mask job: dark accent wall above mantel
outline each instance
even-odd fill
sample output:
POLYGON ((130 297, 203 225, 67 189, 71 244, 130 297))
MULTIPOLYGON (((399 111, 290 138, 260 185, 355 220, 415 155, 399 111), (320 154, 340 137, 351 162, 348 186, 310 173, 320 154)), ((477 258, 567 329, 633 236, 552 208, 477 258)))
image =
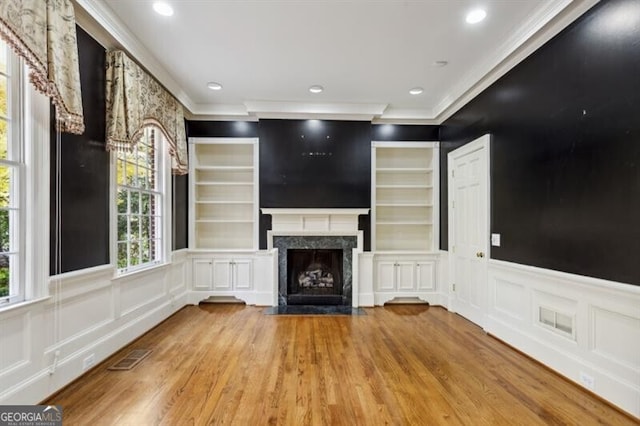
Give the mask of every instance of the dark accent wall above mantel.
MULTIPOLYGON (((491 157, 491 232, 501 233, 501 247, 492 247, 491 258, 628 283, 640 285, 640 77, 640 24, 640 3, 636 0, 603 1, 495 83, 444 123, 441 129, 441 185, 446 188, 446 155, 451 149, 487 133, 492 134, 491 157)), ((441 203, 441 248, 447 249, 446 193, 443 189, 441 203)))

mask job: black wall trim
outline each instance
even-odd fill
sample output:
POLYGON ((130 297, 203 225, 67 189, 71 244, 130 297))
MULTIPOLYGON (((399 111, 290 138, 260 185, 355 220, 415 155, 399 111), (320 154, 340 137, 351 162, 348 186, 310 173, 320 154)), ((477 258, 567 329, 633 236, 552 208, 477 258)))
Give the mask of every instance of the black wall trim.
POLYGON ((188 248, 188 196, 189 192, 188 187, 188 175, 173 175, 172 184, 173 198, 172 196, 173 205, 172 218, 173 222, 172 226, 173 236, 172 240, 173 250, 178 250, 188 248))
POLYGON ((385 124, 372 124, 372 140, 377 141, 439 141, 439 130, 440 126, 434 125, 407 125, 385 124))
POLYGON ((240 121, 203 121, 187 120, 187 137, 194 137, 258 137, 258 122, 240 121))
POLYGON ((637 263, 640 250, 640 84, 639 26, 612 25, 616 18, 637 7, 637 0, 611 0, 599 4, 482 93, 443 124, 440 135, 442 151, 441 248, 447 249, 446 152, 485 133, 492 134, 491 173, 491 231, 502 234, 502 247, 492 247, 492 258, 627 283, 640 285, 640 268, 637 263))

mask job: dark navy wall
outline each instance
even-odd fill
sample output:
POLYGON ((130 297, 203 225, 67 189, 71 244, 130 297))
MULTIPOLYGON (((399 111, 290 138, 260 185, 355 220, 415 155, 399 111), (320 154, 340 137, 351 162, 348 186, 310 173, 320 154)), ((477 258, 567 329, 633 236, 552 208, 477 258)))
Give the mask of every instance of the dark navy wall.
POLYGON ((58 267, 56 261, 56 226, 57 220, 56 209, 56 133, 53 125, 51 133, 51 208, 50 212, 51 246, 50 274, 67 272, 109 263, 109 155, 105 148, 105 49, 78 26, 77 33, 83 108, 86 129, 83 135, 74 135, 62 133, 60 147, 60 181, 61 187, 60 200, 61 206, 60 261, 58 267))
POLYGON ((492 247, 491 258, 640 285, 640 150, 640 3, 636 0, 603 1, 494 84, 444 123, 441 129, 442 151, 441 248, 447 249, 446 152, 486 133, 491 133, 491 231, 502 234, 501 248, 492 247))
POLYGON ((258 137, 258 122, 240 121, 187 121, 187 137, 247 137, 258 137))
POLYGON ((371 142, 371 124, 367 122, 315 120, 261 120, 259 128, 260 148, 260 206, 274 208, 300 207, 305 208, 370 208, 371 168, 370 162, 371 142))
POLYGON ((434 125, 408 125, 386 124, 372 124, 372 140, 377 141, 439 141, 439 130, 440 126, 434 125))
POLYGON ((173 250, 178 250, 188 248, 188 175, 174 175, 172 179, 172 198, 173 202, 172 219, 173 222, 172 227, 173 232, 172 239, 173 250))

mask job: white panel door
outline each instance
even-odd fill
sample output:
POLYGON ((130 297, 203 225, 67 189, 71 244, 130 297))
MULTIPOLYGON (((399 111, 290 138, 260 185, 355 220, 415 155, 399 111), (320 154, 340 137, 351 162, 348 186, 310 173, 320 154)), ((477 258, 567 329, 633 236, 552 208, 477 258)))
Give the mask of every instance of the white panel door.
POLYGON ((411 291, 415 290, 415 278, 414 274, 415 268, 415 262, 397 262, 396 265, 397 289, 400 290, 411 291))
POLYGON ((248 259, 244 259, 240 260, 233 260, 233 283, 234 289, 241 290, 252 290, 252 261, 248 259))
POLYGON ((231 267, 232 269, 231 261, 227 259, 213 259, 213 289, 217 291, 230 291, 232 287, 231 282, 231 278, 232 274, 231 267))
POLYGON ((384 291, 392 291, 396 289, 396 275, 395 262, 389 262, 384 261, 378 262, 377 275, 377 289, 384 291))
POLYGON ((211 290, 212 278, 212 263, 211 259, 194 259, 192 264, 193 268, 193 282, 194 290, 211 290))
POLYGON ((453 305, 455 312, 483 327, 487 303, 487 265, 489 241, 488 178, 488 164, 489 136, 486 135, 448 154, 449 165, 450 231, 449 251, 450 251, 453 282, 455 286, 453 305))

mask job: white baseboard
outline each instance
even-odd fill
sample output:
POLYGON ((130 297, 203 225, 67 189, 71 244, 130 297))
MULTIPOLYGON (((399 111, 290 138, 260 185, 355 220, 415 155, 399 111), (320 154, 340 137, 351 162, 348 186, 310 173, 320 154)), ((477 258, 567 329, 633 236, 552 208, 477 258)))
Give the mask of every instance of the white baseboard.
POLYGON ((359 307, 371 307, 375 306, 375 298, 373 293, 360 293, 359 298, 358 296, 359 303, 359 307))

